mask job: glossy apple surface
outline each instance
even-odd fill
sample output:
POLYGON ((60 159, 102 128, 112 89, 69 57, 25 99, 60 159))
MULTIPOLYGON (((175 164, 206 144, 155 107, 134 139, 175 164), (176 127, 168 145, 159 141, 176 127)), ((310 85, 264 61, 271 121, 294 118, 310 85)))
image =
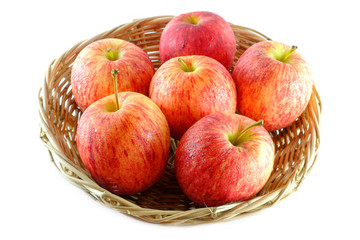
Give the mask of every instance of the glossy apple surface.
POLYGON ((274 162, 274 144, 269 134, 263 126, 256 126, 247 128, 256 122, 242 115, 234 114, 214 113, 203 118, 193 125, 182 137, 176 150, 175 160, 174 165, 176 178, 181 188, 187 197, 201 206, 217 206, 232 202, 245 200, 249 199, 259 192, 266 183, 272 171, 274 162))
POLYGON ((119 69, 118 80, 118 91, 133 91, 148 95, 148 90, 151 79, 154 73, 154 68, 147 54, 142 49, 131 43, 123 40, 110 38, 96 41, 90 44, 83 49, 76 58, 72 67, 71 80, 72 91, 76 102, 79 107, 83 111, 91 104, 99 99, 114 93, 113 88, 113 82, 111 74, 112 69, 119 69))
POLYGON ((247 116, 255 120, 263 119, 265 128, 269 131, 277 130, 291 125, 304 111, 309 101, 312 92, 313 80, 310 69, 303 56, 296 49, 281 43, 272 41, 266 41, 254 44, 242 54, 235 66, 232 75, 237 87, 238 110, 240 114, 247 116))
POLYGON ((165 115, 170 127, 171 136, 179 140, 187 129, 197 121, 203 117, 214 112, 236 113, 236 91, 235 84, 230 74, 221 63, 211 58, 204 56, 199 56, 193 55, 170 59, 159 68, 154 75, 150 84, 149 95, 152 100, 158 105, 165 115), (181 59, 182 63, 178 60, 181 59))
POLYGON ((182 14, 173 18, 166 26, 160 38, 159 52, 162 64, 173 57, 191 55, 204 55, 215 59, 224 65, 226 69, 230 70, 233 65, 236 51, 236 43, 235 36, 231 27, 223 18, 218 15, 211 12, 201 11, 182 14))
POLYGON ((91 174, 93 178, 99 185, 112 192, 119 195, 134 194, 149 188, 163 176, 169 155, 170 137, 169 128, 165 117, 159 108, 147 97, 139 93, 129 92, 121 92, 118 97, 120 109, 116 111, 115 104, 115 99, 114 95, 110 95, 95 102, 86 109, 79 122, 77 130, 77 147, 81 158, 84 164, 91 174))

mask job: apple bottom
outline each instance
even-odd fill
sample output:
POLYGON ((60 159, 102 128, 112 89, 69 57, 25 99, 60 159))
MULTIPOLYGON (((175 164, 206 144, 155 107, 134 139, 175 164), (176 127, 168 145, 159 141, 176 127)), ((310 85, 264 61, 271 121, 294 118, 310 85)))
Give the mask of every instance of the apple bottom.
POLYGON ((274 144, 269 134, 264 127, 260 126, 254 127, 248 130, 241 136, 239 141, 234 141, 239 132, 255 122, 247 117, 235 114, 214 113, 203 118, 193 125, 184 135, 180 141, 176 151, 175 162, 175 171, 176 177, 181 188, 188 198, 201 206, 217 206, 236 201, 240 201, 249 199, 259 192, 266 183, 273 169, 274 153, 274 144))
POLYGON ((121 92, 118 97, 120 108, 118 111, 115 107, 115 99, 114 95, 103 98, 88 107, 80 119, 77 131, 77 145, 80 156, 85 166, 89 171, 95 181, 101 186, 115 194, 122 195, 135 194, 150 187, 160 179, 164 175, 170 149, 170 131, 165 117, 159 108, 147 97, 139 93, 129 92, 121 92))

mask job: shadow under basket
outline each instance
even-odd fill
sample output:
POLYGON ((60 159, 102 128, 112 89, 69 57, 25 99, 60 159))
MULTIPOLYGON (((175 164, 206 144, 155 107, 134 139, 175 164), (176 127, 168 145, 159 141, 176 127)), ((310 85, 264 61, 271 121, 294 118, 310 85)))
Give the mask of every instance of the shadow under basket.
MULTIPOLYGON (((76 145, 76 131, 81 112, 75 102, 71 91, 70 78, 72 65, 79 52, 87 45, 97 40, 107 38, 119 38, 133 43, 147 52, 155 68, 158 69, 161 64, 159 56, 159 42, 162 31, 173 16, 162 16, 135 20, 130 23, 121 25, 113 29, 100 34, 88 40, 80 42, 65 52, 51 63, 45 77, 45 81, 39 92, 40 117, 41 121, 40 138, 46 147, 55 166, 64 177, 103 204, 122 213, 147 222, 156 223, 179 224, 193 224, 214 222, 230 220, 250 214, 271 206, 285 198, 298 189, 304 178, 312 168, 316 160, 320 142, 319 127, 319 119, 321 112, 321 101, 315 87, 308 105, 304 112, 291 126, 270 133, 274 141, 276 154, 273 171, 267 183, 261 191, 250 200, 232 203, 216 207, 200 207, 186 198, 179 186, 174 175, 173 167, 174 153, 178 142, 171 139, 171 149, 168 163, 165 174, 162 179, 149 189, 134 195, 118 196, 101 187, 93 180, 80 159, 76 145)), ((237 51, 233 66, 244 51, 254 43, 270 39, 255 30, 230 24, 236 37, 237 51)))

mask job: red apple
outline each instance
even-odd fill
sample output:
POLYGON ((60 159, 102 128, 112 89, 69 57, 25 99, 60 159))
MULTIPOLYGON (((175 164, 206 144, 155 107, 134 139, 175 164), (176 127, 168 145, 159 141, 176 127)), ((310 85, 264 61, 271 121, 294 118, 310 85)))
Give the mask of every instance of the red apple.
POLYGON ((277 130, 288 126, 298 118, 304 111, 309 101, 312 92, 313 80, 310 69, 304 58, 296 49, 296 47, 291 47, 281 43, 272 41, 267 41, 254 44, 242 54, 235 66, 232 75, 237 87, 238 110, 240 114, 247 116, 255 120, 263 119, 265 128, 269 131, 277 130))
POLYGON ((94 180, 102 187, 116 194, 121 195, 134 194, 149 188, 163 176, 167 163, 170 146, 170 134, 168 125, 165 117, 156 104, 143 94, 132 92, 121 92, 118 96, 118 101, 119 109, 117 110, 116 103, 114 95, 110 95, 99 100, 88 107, 83 114, 79 122, 77 130, 77 145, 80 156, 84 164, 91 174, 94 180))
POLYGON ((174 17, 165 27, 160 39, 159 52, 162 63, 174 57, 190 55, 204 55, 218 60, 226 69, 230 70, 233 65, 236 51, 236 43, 235 36, 230 26, 223 18, 216 14, 204 11, 200 11, 198 12, 191 12, 174 17))
POLYGON ((217 206, 232 202, 246 200, 251 198, 263 188, 269 178, 273 168, 274 156, 274 145, 271 137, 264 127, 260 126, 262 121, 256 122, 251 119, 241 115, 235 114, 214 113, 203 118, 193 125, 182 137, 176 150, 175 160, 174 165, 176 177, 181 188, 187 197, 196 203, 202 206, 217 206))
POLYGON ((211 58, 204 56, 192 55, 194 56, 187 56, 173 58, 164 63, 155 73, 150 84, 149 93, 150 98, 158 105, 165 115, 170 127, 171 136, 179 140, 187 129, 197 121, 203 117, 214 112, 236 113, 236 91, 235 84, 230 74, 221 63, 211 58))
POLYGON ((119 69, 118 80, 118 91, 133 91, 148 95, 148 88, 152 77, 154 73, 154 68, 147 54, 142 49, 131 43, 123 40, 110 38, 96 41, 85 47, 77 56, 72 67, 71 80, 72 91, 76 102, 79 107, 83 111, 91 104, 99 99, 114 93, 111 72, 112 69, 119 69))

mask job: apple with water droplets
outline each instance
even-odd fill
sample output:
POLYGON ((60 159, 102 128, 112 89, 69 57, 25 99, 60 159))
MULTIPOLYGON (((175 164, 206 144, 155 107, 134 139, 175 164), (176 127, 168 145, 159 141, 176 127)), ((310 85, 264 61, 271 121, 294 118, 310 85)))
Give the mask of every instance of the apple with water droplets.
POLYGON ((214 112, 236 113, 236 91, 235 84, 230 74, 224 66, 217 61, 209 57, 203 56, 193 55, 191 56, 175 57, 164 63, 155 73, 151 81, 149 91, 149 97, 158 105, 165 115, 170 127, 171 136, 176 139, 180 139, 187 129, 203 117, 214 112))
MULTIPOLYGON (((101 186, 115 194, 122 195, 135 194, 144 190, 150 187, 154 184, 163 176, 167 164, 170 147, 170 131, 165 117, 157 105, 146 96, 142 94, 133 92, 115 92, 115 94, 102 98, 89 106, 82 115, 78 124, 76 137, 78 152, 85 166, 89 171, 94 180, 101 186)), ((117 90, 116 71, 113 76, 115 89, 117 90)))
POLYGON ((309 65, 307 63, 295 46, 291 47, 282 43, 273 41, 265 41, 254 44, 243 53, 235 65, 232 76, 237 86, 237 104, 238 112, 255 120, 263 119, 265 128, 269 131, 277 130, 291 125, 304 111, 310 99, 313 86, 313 80, 309 65))
POLYGON ((190 55, 202 55, 210 57, 220 62, 226 69, 230 70, 233 65, 236 52, 236 41, 234 33, 229 23, 228 23, 220 16, 214 13, 206 11, 198 11, 181 14, 175 17, 166 25, 161 35, 159 46, 159 53, 162 63, 174 57, 190 55))
POLYGON ((106 38, 94 42, 83 48, 77 56, 73 64, 71 72, 71 84, 73 96, 79 108, 83 111, 94 102, 106 96, 113 94, 113 82, 111 74, 111 70, 118 69, 119 72, 117 77, 118 85, 118 91, 129 91, 138 92, 148 96, 148 90, 151 79, 154 73, 154 67, 148 55, 139 47, 134 44, 124 40, 112 38, 106 38))
POLYGON ((197 122, 184 134, 179 143, 176 152, 174 164, 175 174, 178 182, 185 195, 190 199, 201 206, 213 207, 233 202, 248 200, 258 193, 264 186, 268 180, 273 169, 274 161, 274 144, 270 135, 266 129, 262 126, 263 120, 257 122, 244 116, 237 114, 227 114, 218 112, 206 116, 197 122))

